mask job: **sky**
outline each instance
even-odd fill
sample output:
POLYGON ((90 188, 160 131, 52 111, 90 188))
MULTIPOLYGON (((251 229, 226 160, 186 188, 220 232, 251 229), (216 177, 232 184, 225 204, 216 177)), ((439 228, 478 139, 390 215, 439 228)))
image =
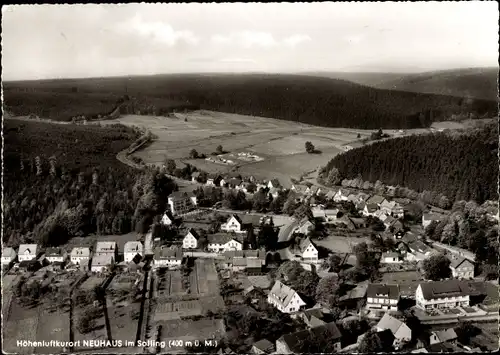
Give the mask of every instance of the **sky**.
POLYGON ((498 4, 494 2, 473 2, 361 3, 305 3, 145 4, 109 5, 11 5, 2 7, 2 80, 18 80, 209 72, 259 72, 290 73, 312 71, 414 72, 456 68, 498 66, 498 4))

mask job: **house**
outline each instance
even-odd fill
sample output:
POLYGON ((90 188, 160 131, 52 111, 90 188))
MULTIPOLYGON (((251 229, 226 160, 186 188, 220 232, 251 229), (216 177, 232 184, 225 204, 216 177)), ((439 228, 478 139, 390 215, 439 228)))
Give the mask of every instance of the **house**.
POLYGON ((454 308, 458 306, 469 306, 470 298, 468 291, 465 286, 455 279, 439 281, 433 281, 424 283, 420 283, 415 292, 416 306, 424 310, 435 308, 454 308))
POLYGON ((312 196, 316 196, 320 194, 321 192, 321 191, 320 187, 313 185, 312 185, 306 189, 306 194, 312 196))
POLYGON ((131 262, 137 255, 142 259, 143 253, 143 246, 141 242, 137 241, 129 241, 125 243, 124 248, 124 261, 127 263, 131 262))
POLYGON ((437 224, 438 223, 442 220, 443 216, 433 213, 424 213, 422 216, 422 224, 423 228, 427 228, 434 220, 437 224))
POLYGON ((341 218, 337 218, 336 223, 334 223, 338 226, 339 225, 344 225, 346 229, 351 230, 351 231, 356 229, 356 227, 349 217, 347 215, 343 215, 341 218))
POLYGON ((382 256, 380 262, 386 264, 399 264, 403 263, 403 259, 399 253, 397 252, 386 252, 382 254, 382 256))
POLYGON ((220 183, 219 181, 219 186, 222 187, 227 187, 228 185, 228 180, 224 179, 226 178, 221 178, 220 183))
MULTIPOLYGON (((19 262, 18 267, 19 269, 26 272, 34 272, 42 268, 42 265, 40 261, 36 259, 31 259, 29 260, 24 260, 19 262)), ((16 267, 16 265, 13 266, 16 267)))
POLYGON ((234 236, 230 234, 224 233, 217 233, 213 234, 207 236, 207 240, 208 244, 207 249, 212 252, 219 252, 221 253, 225 251, 232 250, 243 250, 243 243, 234 236))
POLYGON ((347 190, 343 189, 339 189, 335 194, 333 197, 333 201, 337 202, 346 201, 348 201, 347 200, 349 193, 347 190))
POLYGON ((175 267, 180 266, 182 262, 183 256, 182 250, 179 248, 174 248, 174 249, 166 247, 156 248, 153 260, 153 268, 170 267, 175 267))
POLYGON ((450 267, 452 271, 452 276, 456 278, 471 279, 474 277, 474 264, 470 261, 465 258, 461 257, 455 257, 451 259, 450 267))
POLYGON ((19 247, 18 254, 18 258, 19 262, 32 260, 36 258, 37 254, 37 244, 21 244, 19 247))
POLYGON ((102 242, 98 242, 96 243, 96 247, 95 254, 109 254, 113 256, 113 257, 115 261, 118 253, 117 247, 117 243, 113 241, 104 241, 102 242))
POLYGON ((273 197, 271 198, 277 198, 279 195, 280 191, 283 191, 279 188, 276 188, 272 187, 274 188, 270 188, 268 192, 269 195, 273 197))
POLYGON ((67 257, 67 252, 64 250, 60 248, 47 248, 45 252, 45 258, 51 263, 57 262, 61 263, 65 261, 67 257))
POLYGON ((380 320, 376 326, 376 330, 379 332, 389 329, 394 336, 394 341, 393 346, 397 349, 402 345, 411 341, 411 329, 403 322, 393 317, 387 313, 385 313, 381 320, 380 320))
POLYGON ((109 272, 111 268, 114 264, 115 260, 114 254, 110 253, 103 253, 101 254, 95 254, 92 259, 91 266, 91 271, 101 273, 105 272, 109 272))
POLYGON ((253 344, 253 345, 251 350, 253 354, 270 354, 274 352, 275 350, 275 346, 273 343, 266 339, 262 339, 253 344))
POLYGON ((309 328, 313 328, 319 326, 324 325, 327 323, 322 319, 324 319, 324 315, 321 309, 322 308, 313 308, 311 309, 305 310, 299 313, 299 315, 298 315, 309 328))
POLYGON ((394 201, 390 201, 384 200, 380 205, 380 210, 384 212, 386 215, 395 217, 396 218, 403 218, 404 216, 404 210, 402 206, 398 203, 394 201))
POLYGON ((274 306, 279 310, 284 313, 290 313, 298 311, 306 304, 298 294, 297 292, 288 286, 279 281, 276 281, 268 295, 268 303, 274 306))
POLYGON ((1 261, 2 266, 9 265, 16 259, 17 255, 17 254, 14 249, 10 247, 7 247, 2 250, 2 254, 1 261))
POLYGON ((173 220, 172 216, 169 215, 169 213, 165 212, 162 217, 161 222, 164 226, 171 226, 173 224, 173 220))
MULTIPOLYGON (((333 346, 335 351, 339 351, 341 348, 341 340, 342 336, 334 321, 306 330, 304 330, 281 336, 276 342, 276 353, 281 354, 294 354, 309 353, 310 346, 313 345, 306 342, 311 339, 322 339, 329 342, 333 346)), ((313 347, 318 346, 315 343, 313 347)))
MULTIPOLYGON (((380 210, 375 210, 372 215, 377 218, 383 222, 388 218, 388 216, 384 211, 380 210)), ((371 209, 372 211, 375 205, 371 205, 371 209)))
POLYGON ((290 190, 295 192, 299 194, 306 194, 308 187, 304 185, 293 184, 290 190))
POLYGON ((362 218, 357 218, 351 217, 349 218, 354 225, 356 229, 365 228, 367 227, 367 225, 366 221, 362 218))
POLYGON ((333 191, 334 190, 330 190, 326 193, 325 198, 327 200, 333 200, 335 195, 336 195, 337 192, 333 191))
POLYGON ((200 237, 196 231, 192 228, 190 228, 187 233, 183 239, 183 248, 186 249, 196 249, 198 246, 198 241, 200 237))
POLYGON ((313 231, 315 227, 313 223, 306 217, 304 217, 299 223, 299 225, 295 228, 294 233, 302 234, 306 235, 310 233, 309 232, 313 231))
POLYGON ((299 248, 301 253, 301 257, 303 260, 312 261, 318 261, 318 250, 311 241, 308 237, 299 242, 301 243, 300 244, 299 248))
POLYGON ((189 194, 185 192, 176 191, 171 194, 168 198, 168 204, 172 215, 177 215, 186 213, 194 209, 197 205, 197 199, 193 193, 189 194))
POLYGON ((368 199, 366 201, 367 204, 373 204, 377 206, 377 208, 381 208, 380 207, 386 200, 383 196, 377 195, 373 195, 375 196, 372 196, 368 199))
POLYGON ((339 209, 325 209, 324 212, 325 218, 325 222, 328 224, 335 224, 337 220, 338 212, 339 214, 339 209))
POLYGON ((278 179, 272 179, 267 183, 267 187, 270 189, 274 188, 278 189, 282 189, 282 186, 278 179))
POLYGON ((437 252, 422 242, 422 241, 419 240, 412 242, 407 245, 409 250, 406 255, 406 259, 409 261, 422 261, 424 260, 435 253, 437 252))
POLYGON ((199 179, 201 175, 202 174, 198 171, 191 173, 192 182, 198 182, 199 179))
POLYGON ((76 265, 87 265, 87 268, 90 258, 90 249, 87 247, 77 247, 73 248, 70 254, 70 262, 76 265))
POLYGON ((312 211, 313 218, 322 220, 326 220, 325 210, 323 208, 319 207, 315 207, 311 208, 311 213, 312 211))
POLYGON ((220 182, 222 179, 222 177, 220 175, 216 174, 209 174, 207 177, 206 185, 209 186, 220 186, 220 182))
POLYGON ((242 221, 238 215, 232 214, 229 218, 226 223, 221 225, 221 230, 227 232, 231 232, 240 233, 245 232, 242 228, 242 221))
POLYGON ((400 297, 400 291, 398 285, 379 284, 369 284, 366 292, 367 296, 367 302, 366 307, 367 309, 390 310, 396 311, 398 309, 398 305, 400 297))
POLYGON ((430 339, 429 338, 430 344, 430 345, 444 343, 448 342, 452 343, 456 341, 458 337, 454 329, 452 328, 447 328, 449 329, 435 331, 431 332, 430 339))
POLYGON ((370 204, 366 203, 363 209, 362 214, 365 216, 374 216, 377 210, 378 210, 378 206, 375 204, 370 204))

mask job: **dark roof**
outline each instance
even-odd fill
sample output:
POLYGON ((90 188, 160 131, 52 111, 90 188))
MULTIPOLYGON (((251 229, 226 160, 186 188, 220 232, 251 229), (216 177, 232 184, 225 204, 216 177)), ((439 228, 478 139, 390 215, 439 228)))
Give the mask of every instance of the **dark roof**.
POLYGON ((422 291, 423 297, 427 300, 440 298, 451 297, 464 296, 468 294, 465 283, 461 283, 455 279, 439 281, 433 281, 420 284, 422 291))
POLYGON ((374 298, 385 297, 391 299, 398 299, 400 295, 399 285, 376 284, 369 284, 366 292, 367 296, 367 297, 374 298))
POLYGON ((472 262, 467 259, 462 257, 457 257, 459 258, 454 258, 451 260, 450 267, 454 268, 458 268, 460 266, 465 262, 467 262, 470 264, 472 264, 472 262))
POLYGON ((274 352, 275 348, 275 346, 273 343, 266 339, 262 339, 253 344, 254 347, 264 352, 269 353, 274 352))
POLYGON ((195 229, 191 228, 187 231, 186 235, 186 237, 188 233, 189 235, 189 233, 193 235, 193 236, 197 241, 200 237, 198 233, 197 233, 195 229))
POLYGON ((229 220, 234 217, 238 222, 241 226, 242 222, 242 221, 240 217, 236 214, 232 214, 228 219, 229 220))
POLYGON ((159 248, 155 250, 155 255, 154 257, 156 260, 161 259, 182 259, 183 255, 182 250, 178 248, 173 249, 169 248, 159 248))
POLYGON ((192 196, 194 196, 194 194, 192 193, 177 191, 173 192, 172 192, 169 197, 176 198, 184 198, 192 196))
POLYGON ((364 206, 367 208, 368 212, 373 212, 377 210, 378 210, 378 206, 376 204, 368 203, 364 206))
POLYGON ((432 249, 421 241, 419 240, 412 242, 407 246, 413 251, 417 251, 424 254, 428 252, 432 251, 432 249))
POLYGON ((261 222, 261 216, 257 215, 243 215, 241 219, 242 224, 246 225, 259 226, 260 226, 261 222))
POLYGON ((60 256, 62 255, 62 251, 61 248, 47 248, 45 252, 45 256, 60 256))
POLYGON ((309 337, 311 333, 321 337, 327 332, 329 340, 338 340, 341 338, 341 334, 334 321, 323 325, 312 328, 309 330, 305 330, 283 335, 280 339, 284 342, 293 353, 302 353, 307 352, 307 343, 305 342, 309 337))

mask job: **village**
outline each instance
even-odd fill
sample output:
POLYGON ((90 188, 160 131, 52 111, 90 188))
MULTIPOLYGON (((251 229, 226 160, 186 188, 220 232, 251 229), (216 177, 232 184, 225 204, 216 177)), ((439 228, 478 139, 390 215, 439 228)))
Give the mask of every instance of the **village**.
MULTIPOLYGON (((73 245, 44 249, 36 244, 21 244, 18 249, 4 247, 2 254, 3 288, 3 315, 7 325, 21 319, 21 324, 9 330, 14 338, 22 334, 23 320, 35 318, 36 340, 51 340, 57 331, 60 340, 75 341, 89 339, 128 341, 130 352, 165 353, 170 352, 203 352, 273 354, 296 354, 306 352, 367 352, 379 350, 402 352, 476 352, 496 349, 498 332, 492 325, 498 322, 498 285, 475 274, 475 255, 469 251, 427 239, 424 232, 431 223, 441 221, 449 212, 430 205, 419 221, 406 220, 408 199, 391 197, 391 187, 386 187, 384 193, 372 194, 351 188, 335 188, 297 183, 287 190, 275 179, 261 182, 232 173, 225 176, 210 173, 201 184, 202 189, 221 188, 251 196, 260 192, 272 200, 284 195, 299 206, 292 214, 224 208, 220 201, 208 206, 196 192, 174 192, 168 198, 169 211, 158 217, 159 222, 147 234, 132 233, 127 236, 101 237, 92 245, 73 245), (58 316, 59 330, 51 329, 52 321, 43 321, 40 317, 54 318, 50 311, 51 307, 68 310, 58 316), (444 258, 450 270, 448 277, 432 277, 444 258), (255 327, 255 316, 267 319, 258 332, 244 327, 255 327), (37 315, 29 317, 27 307, 38 307, 37 315), (44 328, 46 339, 40 336, 40 328, 44 328), (158 344, 177 344, 168 348, 158 344)), ((62 351, 83 351, 89 348, 69 348, 62 351)), ((200 175, 192 175, 193 181, 200 185, 200 175)))

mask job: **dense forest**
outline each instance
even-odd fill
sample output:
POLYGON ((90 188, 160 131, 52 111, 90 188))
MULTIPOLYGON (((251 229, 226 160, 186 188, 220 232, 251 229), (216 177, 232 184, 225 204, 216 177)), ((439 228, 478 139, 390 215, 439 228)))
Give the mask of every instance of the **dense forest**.
POLYGON ((143 77, 53 80, 47 81, 10 82, 4 84, 4 100, 8 110, 16 115, 36 114, 44 118, 69 121, 76 115, 89 115, 108 114, 116 108, 117 97, 113 93, 133 98, 127 105, 120 104, 120 112, 135 113, 163 114, 177 109, 188 108, 197 108, 234 113, 275 118, 329 127, 378 128, 409 128, 428 127, 433 121, 448 120, 453 116, 460 118, 491 117, 496 111, 495 101, 376 89, 342 80, 309 76, 252 74, 244 75, 162 75, 143 77))
POLYGON ((174 183, 158 171, 138 172, 116 160, 116 154, 126 148, 138 138, 139 133, 121 124, 103 127, 92 126, 63 125, 38 122, 23 121, 8 119, 4 125, 4 243, 15 246, 23 242, 37 242, 44 246, 57 246, 76 236, 83 236, 90 233, 109 234, 122 234, 135 230, 143 232, 151 223, 153 216, 164 212, 166 205, 166 197, 176 188, 174 183))
POLYGON ((423 135, 416 135, 392 139, 375 143, 338 155, 327 164, 323 175, 327 176, 335 167, 340 175, 337 180, 344 178, 351 179, 361 176, 362 180, 374 182, 378 180, 386 184, 403 186, 421 192, 425 190, 434 192, 445 196, 452 201, 465 200, 474 200, 479 203, 489 200, 497 200, 498 164, 498 125, 493 123, 472 131, 455 134, 445 132, 423 135))
POLYGON ((419 73, 415 74, 362 72, 358 73, 354 72, 311 72, 306 74, 310 75, 331 78, 347 80, 360 84, 380 89, 387 89, 414 92, 425 93, 491 100, 497 100, 498 72, 498 68, 466 68, 464 69, 457 69, 419 73))

